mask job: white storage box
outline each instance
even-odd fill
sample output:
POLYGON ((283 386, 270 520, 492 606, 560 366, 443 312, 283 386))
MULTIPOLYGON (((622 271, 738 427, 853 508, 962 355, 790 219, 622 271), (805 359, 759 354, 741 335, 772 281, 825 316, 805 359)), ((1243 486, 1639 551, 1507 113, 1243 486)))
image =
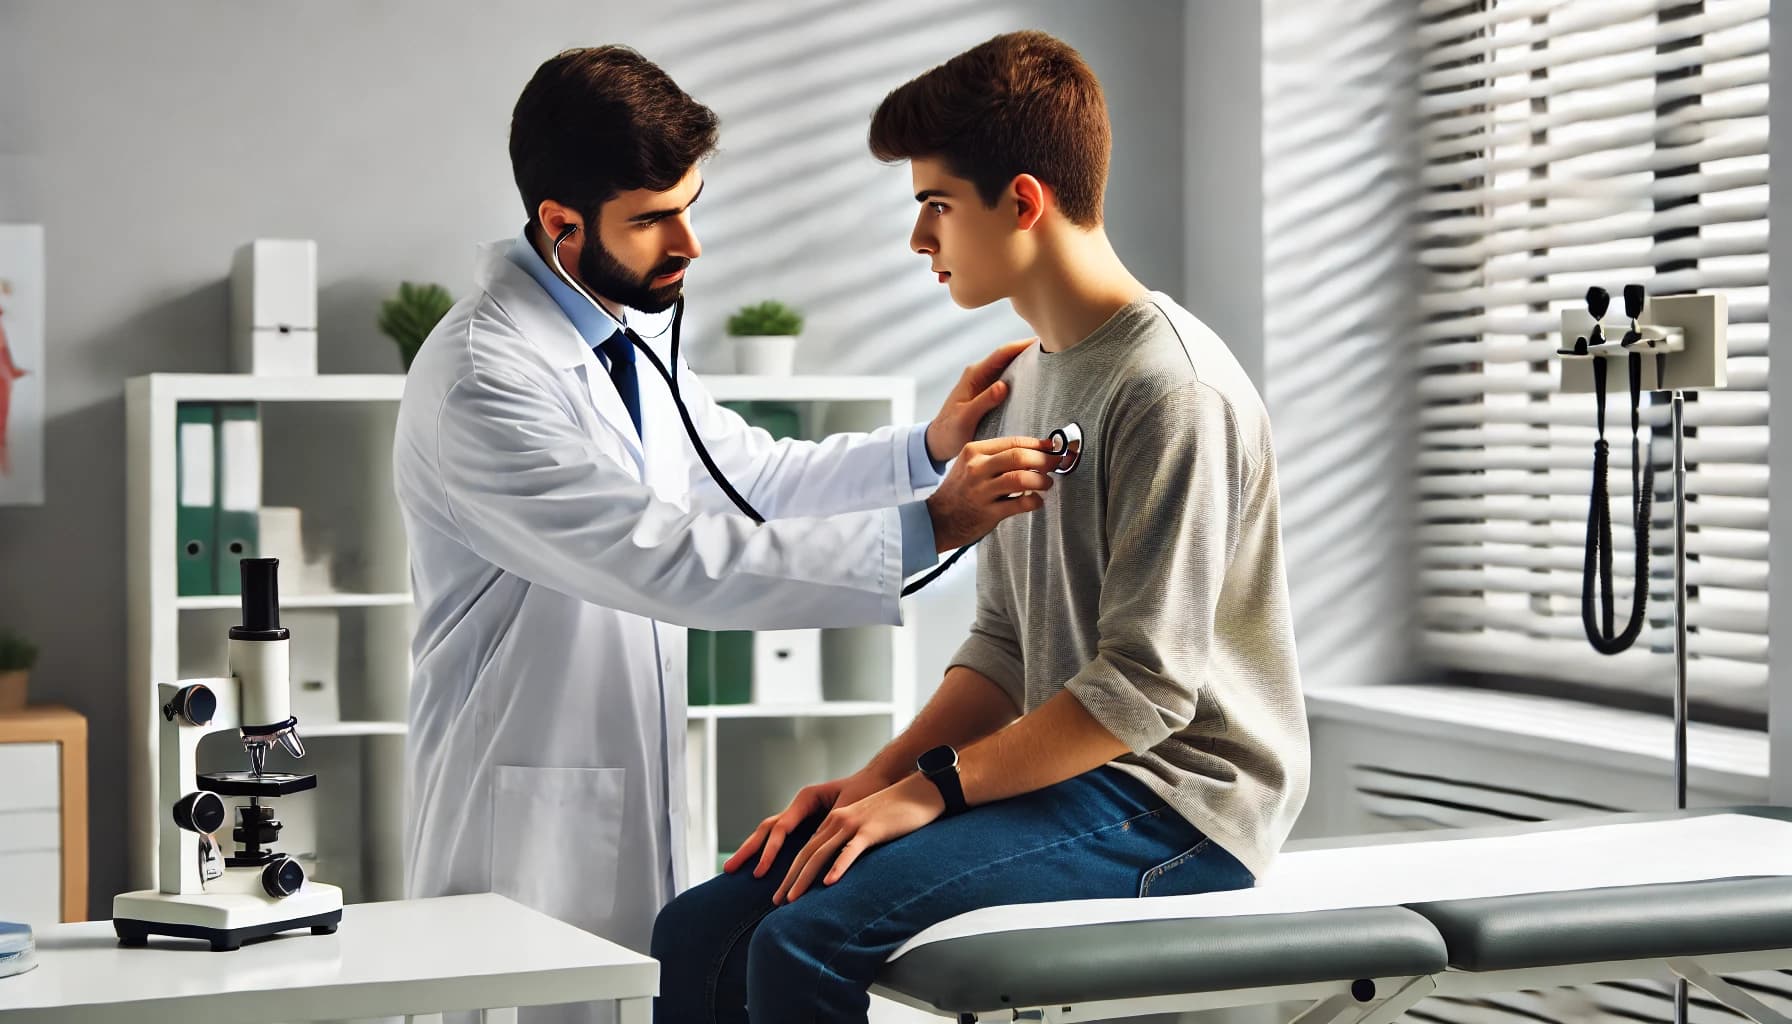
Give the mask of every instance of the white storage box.
POLYGON ((317 285, 315 241, 302 239, 259 239, 239 247, 233 259, 231 345, 233 367, 237 372, 273 376, 315 375, 317 367, 317 285))
POLYGON ((758 631, 753 634, 753 699, 756 703, 799 704, 818 704, 823 698, 821 679, 821 631, 816 629, 758 631))
POLYGON ((339 659, 340 622, 336 610, 295 609, 282 611, 282 624, 291 632, 289 677, 291 713, 299 720, 299 734, 303 737, 307 725, 340 722, 339 659))

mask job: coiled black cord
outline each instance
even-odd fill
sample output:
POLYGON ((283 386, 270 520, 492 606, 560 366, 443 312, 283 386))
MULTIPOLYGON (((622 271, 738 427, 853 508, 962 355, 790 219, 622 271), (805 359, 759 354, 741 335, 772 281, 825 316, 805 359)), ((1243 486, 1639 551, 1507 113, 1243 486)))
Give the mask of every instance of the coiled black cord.
POLYGON ((1613 635, 1615 614, 1610 507, 1608 487, 1609 445, 1605 439, 1606 361, 1602 357, 1593 359, 1598 437, 1596 442, 1591 501, 1588 518, 1586 554, 1583 571, 1582 620, 1589 642, 1598 651, 1611 656, 1629 649, 1638 638, 1644 625, 1649 583, 1648 559, 1654 478, 1652 459, 1645 459, 1640 442, 1640 395, 1641 357, 1633 352, 1628 357, 1632 444, 1632 492, 1631 509, 1635 538, 1635 571, 1633 605, 1624 632, 1613 635), (1597 588, 1599 608, 1594 607, 1597 588))

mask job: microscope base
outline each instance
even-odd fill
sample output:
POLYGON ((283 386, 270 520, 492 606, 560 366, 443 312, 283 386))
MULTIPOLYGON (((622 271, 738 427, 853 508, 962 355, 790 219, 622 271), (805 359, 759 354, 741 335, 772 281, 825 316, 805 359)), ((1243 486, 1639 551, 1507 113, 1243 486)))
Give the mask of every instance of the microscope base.
POLYGON ((114 898, 114 929, 122 946, 142 946, 151 935, 208 940, 213 951, 233 951, 246 942, 301 928, 310 928, 314 934, 332 934, 341 920, 341 889, 330 885, 308 881, 302 890, 280 901, 255 895, 235 893, 182 895, 151 890, 122 894, 114 898))

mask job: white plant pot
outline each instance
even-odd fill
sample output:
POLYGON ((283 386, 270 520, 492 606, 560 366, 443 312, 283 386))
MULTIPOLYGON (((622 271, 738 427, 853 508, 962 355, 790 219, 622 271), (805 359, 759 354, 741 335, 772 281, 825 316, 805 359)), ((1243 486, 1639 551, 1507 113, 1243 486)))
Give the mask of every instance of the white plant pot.
POLYGON ((737 372, 750 375, 787 376, 793 374, 795 349, 798 340, 796 336, 744 336, 731 339, 736 348, 736 364, 737 372))

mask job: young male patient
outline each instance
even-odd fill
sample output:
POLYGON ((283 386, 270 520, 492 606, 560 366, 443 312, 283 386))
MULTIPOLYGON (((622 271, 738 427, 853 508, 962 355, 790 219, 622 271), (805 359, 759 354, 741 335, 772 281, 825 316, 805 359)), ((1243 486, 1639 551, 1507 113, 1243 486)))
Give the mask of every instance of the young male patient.
POLYGON ((979 434, 1045 436, 1073 420, 1082 429, 1081 459, 1069 475, 1016 472, 1015 491, 1045 491, 1044 509, 1000 524, 979 546, 977 619, 936 693, 909 728, 854 776, 804 788, 784 812, 763 822, 717 877, 679 896, 659 915, 651 950, 662 962, 659 1022, 753 1021, 757 1024, 866 1021, 869 988, 891 951, 929 925, 984 906, 1058 900, 1184 894, 1249 887, 1275 857, 1307 795, 1309 752, 1279 537, 1277 478, 1266 409, 1224 342, 1179 305, 1135 280, 1117 257, 1101 226, 1111 133, 1101 86, 1073 48, 1039 32, 997 36, 891 92, 874 115, 869 143, 880 160, 909 160, 920 214, 910 243, 967 309, 1007 298, 1040 337, 1006 372, 1007 399, 979 434))

